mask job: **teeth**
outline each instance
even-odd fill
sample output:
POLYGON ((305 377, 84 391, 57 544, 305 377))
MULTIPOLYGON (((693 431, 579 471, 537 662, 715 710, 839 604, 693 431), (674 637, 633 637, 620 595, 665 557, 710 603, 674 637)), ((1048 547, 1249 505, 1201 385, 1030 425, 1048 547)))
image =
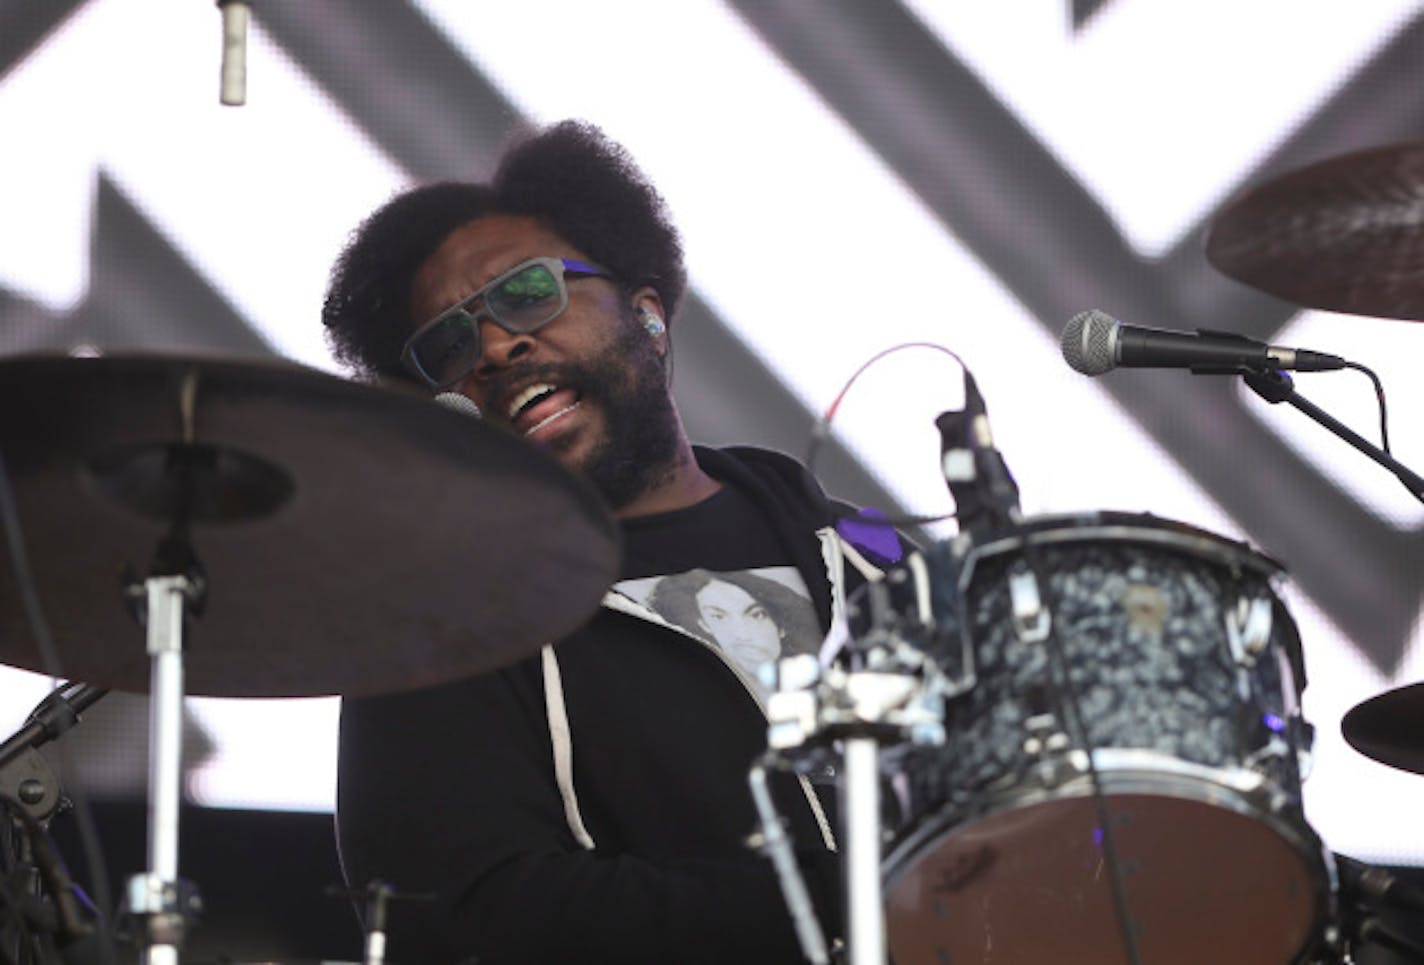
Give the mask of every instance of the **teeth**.
POLYGON ((582 402, 576 402, 550 415, 535 425, 529 428, 524 434, 526 437, 536 432, 540 429, 566 414, 579 408, 582 402))
POLYGON ((542 395, 554 392, 557 387, 545 383, 531 384, 516 395, 510 402, 507 408, 507 417, 512 421, 523 408, 536 398, 542 395))

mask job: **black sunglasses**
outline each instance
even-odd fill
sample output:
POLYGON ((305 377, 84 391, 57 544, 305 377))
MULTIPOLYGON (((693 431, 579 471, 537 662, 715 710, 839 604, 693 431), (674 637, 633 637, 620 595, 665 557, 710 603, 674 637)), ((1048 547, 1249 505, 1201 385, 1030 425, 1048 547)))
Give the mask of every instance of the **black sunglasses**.
POLYGON ((569 304, 565 276, 613 277, 604 269, 579 260, 540 256, 519 264, 420 327, 405 343, 401 357, 402 364, 432 389, 445 389, 461 381, 473 370, 481 354, 480 321, 485 318, 511 333, 532 333, 558 317, 569 304), (481 300, 480 307, 470 307, 481 300))

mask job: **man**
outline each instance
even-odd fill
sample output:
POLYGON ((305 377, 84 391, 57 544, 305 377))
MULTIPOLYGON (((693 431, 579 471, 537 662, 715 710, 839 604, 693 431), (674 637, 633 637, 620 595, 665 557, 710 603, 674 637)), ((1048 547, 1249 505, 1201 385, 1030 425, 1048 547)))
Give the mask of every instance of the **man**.
MULTIPOLYGON (((584 628, 530 659, 486 675, 414 693, 344 702, 337 821, 344 870, 354 888, 380 878, 403 892, 430 892, 433 902, 397 902, 388 931, 392 960, 412 962, 796 962, 802 957, 770 863, 745 845, 757 822, 745 775, 766 747, 766 720, 751 672, 706 638, 672 625, 619 583, 584 628)), ((837 513, 802 467, 781 454, 746 448, 715 451, 691 446, 670 396, 670 324, 686 286, 680 241, 656 192, 622 149, 589 125, 567 121, 514 144, 488 184, 443 184, 416 189, 390 202, 365 222, 335 267, 323 315, 336 354, 365 378, 411 378, 433 391, 462 392, 493 423, 549 449, 564 466, 593 480, 622 524, 626 586, 699 568, 719 574, 772 569, 797 587, 823 633, 850 589, 872 566, 835 533, 837 513)), ((827 932, 839 933, 832 790, 780 773, 776 792, 827 932)))

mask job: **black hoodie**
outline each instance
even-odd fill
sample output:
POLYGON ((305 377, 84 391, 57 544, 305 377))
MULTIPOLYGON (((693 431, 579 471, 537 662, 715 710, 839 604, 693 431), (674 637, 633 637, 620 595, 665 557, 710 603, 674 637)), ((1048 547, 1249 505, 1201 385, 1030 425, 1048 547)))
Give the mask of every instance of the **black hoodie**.
MULTIPOLYGON (((496 672, 414 693, 345 701, 342 709, 337 832, 345 875, 354 888, 381 878, 403 893, 430 892, 432 901, 396 901, 387 927, 392 962, 528 962, 787 963, 803 961, 771 864, 745 844, 757 823, 747 781, 749 765, 766 751, 766 717, 746 679, 714 648, 677 630, 634 601, 612 591, 586 626, 539 655, 496 672), (560 696, 571 742, 571 782, 557 779, 549 692, 560 696)), ((696 449, 699 463, 714 479, 751 497, 810 591, 824 632, 861 576, 843 564, 834 508, 808 473, 789 457, 759 449, 696 449)), ((837 869, 832 844, 834 791, 774 773, 773 787, 828 935, 840 934, 837 869)))

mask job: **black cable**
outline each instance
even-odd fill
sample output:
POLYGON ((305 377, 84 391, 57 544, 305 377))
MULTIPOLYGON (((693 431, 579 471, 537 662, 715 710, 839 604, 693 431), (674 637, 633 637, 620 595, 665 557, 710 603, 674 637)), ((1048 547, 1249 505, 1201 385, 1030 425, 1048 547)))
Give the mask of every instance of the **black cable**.
MULTIPOLYGON (((1385 390, 1379 377, 1373 370, 1359 363, 1347 362, 1345 367, 1363 373, 1370 379, 1373 385, 1379 409, 1381 448, 1386 455, 1393 456, 1390 445, 1388 430, 1388 415, 1385 390)), ((1424 502, 1424 492, 1417 491, 1401 477, 1397 477, 1405 487, 1407 491, 1419 501, 1424 502)))
MULTIPOLYGON (((1093 757, 1093 744, 1080 712, 1080 702, 1071 678, 1066 647, 1050 614, 1045 644, 1052 660, 1056 663, 1060 678, 1059 686, 1050 688, 1058 698, 1059 711, 1067 725, 1078 733, 1072 735, 1084 751, 1091 790, 1102 835, 1103 858, 1108 871, 1109 888, 1122 944, 1130 965, 1143 965, 1134 933, 1109 809, 1100 774, 1093 757)), ((1036 545, 1030 533, 1022 527, 1015 527, 1014 531, 1022 540, 1024 561, 1043 594, 1042 605, 1048 605, 1050 584, 1046 581, 1036 545)))
MULTIPOLYGON (((46 619, 26 550, 17 503, 2 450, 0 450, 0 528, 3 528, 19 591, 34 640, 47 675, 56 680, 65 679, 62 664, 46 619)), ((107 866, 87 795, 78 782, 69 790, 79 830, 86 868, 98 907, 105 910, 112 909, 107 866)), ((78 771, 66 745, 60 741, 56 745, 60 757, 62 773, 77 775, 78 771)), ((103 965, 116 965, 117 957, 106 933, 98 943, 103 965)))
POLYGON ((1361 364, 1347 361, 1345 367, 1364 373, 1371 381, 1374 388, 1379 410, 1381 443, 1382 450, 1387 454, 1392 455, 1389 443, 1387 409, 1385 392, 1381 380, 1373 370, 1361 364))

